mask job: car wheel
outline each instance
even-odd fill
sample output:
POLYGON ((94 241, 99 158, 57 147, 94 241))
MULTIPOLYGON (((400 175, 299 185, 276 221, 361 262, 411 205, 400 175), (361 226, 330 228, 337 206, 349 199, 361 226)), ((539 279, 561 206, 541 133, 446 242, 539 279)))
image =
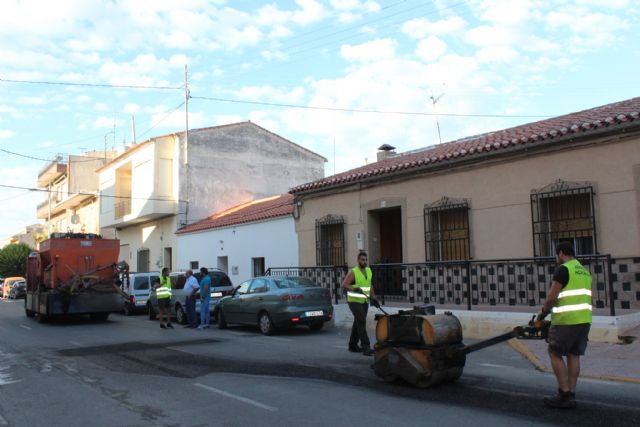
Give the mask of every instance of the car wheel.
POLYGON ((186 314, 184 310, 180 304, 176 304, 175 310, 177 323, 180 324, 184 325, 188 323, 186 314))
POLYGON ((217 320, 218 328, 221 329, 226 329, 228 325, 223 311, 224 310, 220 309, 218 311, 217 320))
POLYGON ((322 321, 318 322, 313 322, 309 324, 309 326, 310 330, 314 331, 318 331, 322 329, 324 325, 324 322, 320 322, 322 321))
POLYGON ((156 314, 151 304, 149 302, 147 305, 147 308, 149 320, 156 320, 156 314))
POLYGON ((260 329, 261 332, 265 335, 271 335, 275 332, 275 328, 271 319, 268 313, 266 312, 262 312, 259 316, 258 325, 260 329))

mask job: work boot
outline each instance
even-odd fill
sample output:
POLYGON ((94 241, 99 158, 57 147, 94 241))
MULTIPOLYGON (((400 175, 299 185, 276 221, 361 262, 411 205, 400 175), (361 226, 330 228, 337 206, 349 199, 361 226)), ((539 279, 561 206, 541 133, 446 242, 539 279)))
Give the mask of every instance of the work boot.
POLYGON ((367 346, 362 350, 363 355, 368 356, 373 356, 375 351, 368 346, 367 346))
POLYGON ((353 345, 349 344, 349 346, 348 350, 351 352, 359 353, 363 351, 363 348, 356 344, 357 345, 353 345))
POLYGON ((168 322, 166 325, 167 327, 173 329, 173 326, 171 322, 168 322))
POLYGON ((557 408, 576 408, 575 393, 567 391, 558 390, 558 394, 554 396, 549 397, 545 397, 543 400, 546 405, 550 407, 557 408))
POLYGON ((160 323, 160 328, 165 329, 167 329, 165 325, 162 323, 160 323))

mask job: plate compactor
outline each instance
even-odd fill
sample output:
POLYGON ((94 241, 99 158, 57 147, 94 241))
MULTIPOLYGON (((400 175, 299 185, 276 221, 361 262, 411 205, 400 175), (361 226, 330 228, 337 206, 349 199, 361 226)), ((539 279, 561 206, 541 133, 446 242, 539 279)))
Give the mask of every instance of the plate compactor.
POLYGON ((436 315, 434 306, 418 306, 411 310, 403 310, 395 314, 376 315, 377 324, 376 329, 375 359, 372 367, 377 375, 389 383, 401 379, 424 389, 438 384, 457 380, 462 374, 467 354, 514 338, 531 339, 546 339, 550 322, 531 320, 527 326, 519 326, 508 332, 470 345, 462 344, 462 326, 457 317, 448 312, 436 315))

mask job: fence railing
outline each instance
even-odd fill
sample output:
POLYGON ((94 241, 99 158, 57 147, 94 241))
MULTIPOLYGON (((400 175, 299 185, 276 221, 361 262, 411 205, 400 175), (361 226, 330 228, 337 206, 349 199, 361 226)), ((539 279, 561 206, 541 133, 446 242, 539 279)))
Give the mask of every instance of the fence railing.
MULTIPOLYGON (((427 303, 443 305, 459 305, 471 310, 478 305, 503 306, 539 306, 543 304, 549 290, 556 264, 555 258, 476 260, 435 262, 404 264, 372 264, 374 290, 382 302, 427 303)), ((614 259, 609 255, 578 256, 579 261, 592 273, 592 296, 594 308, 608 308, 612 316, 616 314, 616 308, 623 309, 640 308, 640 258, 614 259)), ((319 266, 315 267, 285 267, 268 269, 267 275, 303 276, 308 278, 325 288, 330 289, 336 304, 345 298, 341 289, 341 284, 349 269, 344 266, 319 266)))

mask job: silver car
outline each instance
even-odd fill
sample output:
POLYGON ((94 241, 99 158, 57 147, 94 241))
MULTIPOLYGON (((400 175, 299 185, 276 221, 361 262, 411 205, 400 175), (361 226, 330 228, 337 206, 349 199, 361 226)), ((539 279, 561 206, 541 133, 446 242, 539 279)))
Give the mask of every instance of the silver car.
POLYGON ((159 272, 147 272, 141 273, 133 272, 128 275, 124 274, 120 277, 121 287, 124 296, 123 311, 125 315, 130 315, 137 312, 146 312, 150 291, 160 274, 159 272))
MULTIPOLYGON (((171 310, 171 317, 181 324, 187 324, 186 310, 184 306, 187 294, 184 288, 186 281, 186 277, 184 272, 174 272, 170 274, 172 286, 172 293, 170 302, 171 310)), ((209 276, 212 282, 209 309, 212 314, 216 306, 223 297, 232 294, 233 288, 231 281, 225 272, 221 270, 220 269, 209 269, 209 276)), ((156 293, 153 286, 158 280, 153 283, 147 306, 148 314, 150 320, 155 320, 159 312, 156 293)), ((196 295, 196 315, 199 319, 200 309, 200 305, 199 292, 196 295)), ((201 276, 201 272, 194 272, 194 276, 200 282, 201 276)))

